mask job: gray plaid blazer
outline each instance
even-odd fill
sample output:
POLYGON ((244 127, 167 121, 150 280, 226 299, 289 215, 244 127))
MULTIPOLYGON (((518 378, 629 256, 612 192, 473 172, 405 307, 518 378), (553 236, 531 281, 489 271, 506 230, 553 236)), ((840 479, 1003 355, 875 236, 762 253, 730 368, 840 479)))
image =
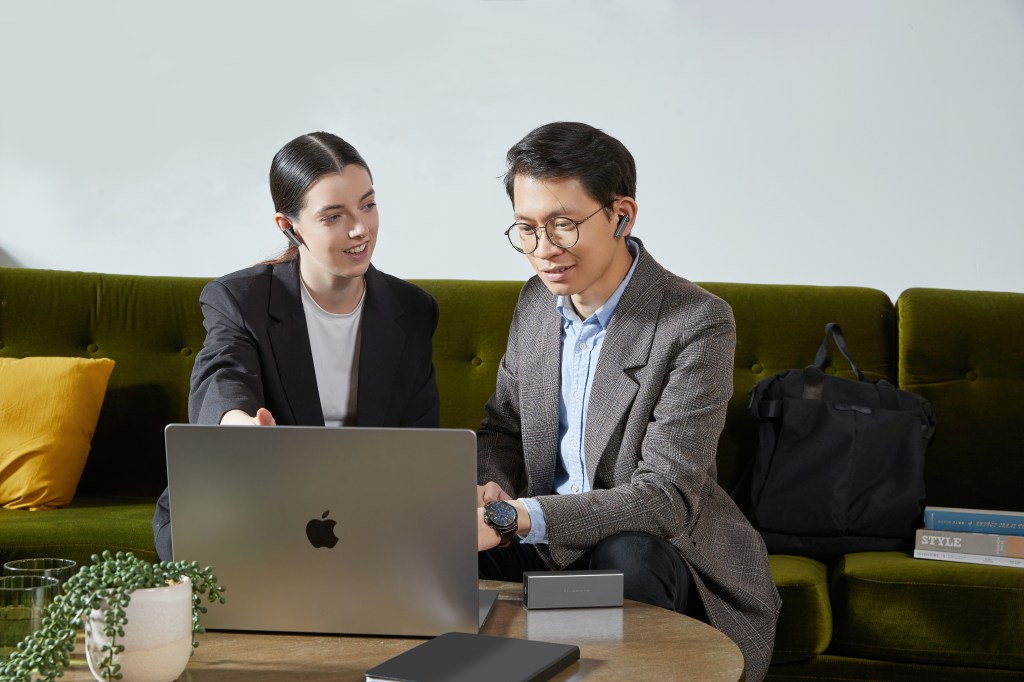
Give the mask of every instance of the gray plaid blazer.
POLYGON ((478 434, 478 474, 480 482, 495 481, 511 494, 535 498, 544 512, 550 544, 537 547, 552 569, 567 566, 604 538, 625 531, 637 531, 668 539, 681 553, 691 571, 712 625, 731 637, 744 653, 747 680, 762 680, 769 665, 781 601, 772 578, 763 541, 716 481, 716 449, 731 392, 736 328, 729 305, 696 285, 665 270, 642 247, 636 269, 619 302, 605 335, 588 406, 584 453, 592 491, 570 495, 552 494, 557 451, 561 320, 554 297, 536 276, 526 283, 518 300, 496 386, 478 434))

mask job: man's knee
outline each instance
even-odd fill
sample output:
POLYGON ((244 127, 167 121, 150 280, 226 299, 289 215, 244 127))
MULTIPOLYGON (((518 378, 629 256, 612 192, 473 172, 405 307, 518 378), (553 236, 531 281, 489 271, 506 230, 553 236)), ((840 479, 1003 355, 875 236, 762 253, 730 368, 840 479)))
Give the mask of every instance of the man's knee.
POLYGON ((621 570, 626 573, 650 571, 671 563, 673 559, 672 554, 678 552, 669 543, 646 533, 636 532, 624 532, 605 538, 596 545, 592 551, 590 559, 591 569, 621 570))
POLYGON ((645 533, 635 532, 625 532, 605 538, 595 546, 590 555, 589 568, 597 570, 621 570, 624 577, 624 594, 626 598, 682 612, 686 610, 693 584, 689 571, 677 549, 666 541, 645 533))

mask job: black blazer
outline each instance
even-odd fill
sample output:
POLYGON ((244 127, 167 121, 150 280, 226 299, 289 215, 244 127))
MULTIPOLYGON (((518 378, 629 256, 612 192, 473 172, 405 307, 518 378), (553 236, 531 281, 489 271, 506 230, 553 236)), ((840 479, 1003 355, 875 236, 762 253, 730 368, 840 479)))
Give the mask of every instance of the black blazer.
MULTIPOLYGON (((238 408, 254 415, 259 406, 268 408, 279 425, 324 425, 301 294, 297 260, 279 264, 261 264, 221 277, 207 284, 200 296, 207 336, 192 371, 189 404, 189 422, 199 424, 218 424, 225 411, 238 408)), ((440 417, 439 399, 432 357, 432 337, 438 321, 438 305, 431 295, 414 285, 378 271, 371 264, 365 276, 366 284, 362 312, 356 426, 437 428, 440 417)), ((154 538, 160 559, 170 560, 171 551, 169 497, 166 489, 159 499, 153 521, 154 538)))
MULTIPOLYGON (((226 411, 237 408, 252 414, 260 407, 268 408, 279 425, 324 425, 305 316, 302 306, 297 261, 274 265, 259 265, 216 279, 205 287, 200 298, 207 335, 192 372, 189 406, 190 423, 217 424, 226 411)), ((432 360, 432 336, 438 321, 438 306, 430 295, 418 287, 380 272, 371 265, 366 274, 366 292, 363 304, 356 419, 357 426, 437 427, 439 423, 439 400, 432 360)))

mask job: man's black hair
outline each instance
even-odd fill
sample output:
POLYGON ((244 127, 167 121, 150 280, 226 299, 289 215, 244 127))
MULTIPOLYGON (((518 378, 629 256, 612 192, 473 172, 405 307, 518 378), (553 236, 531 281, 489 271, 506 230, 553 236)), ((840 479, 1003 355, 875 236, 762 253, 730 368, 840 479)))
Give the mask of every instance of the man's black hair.
POLYGON ((543 180, 554 179, 577 179, 588 194, 602 205, 607 204, 617 197, 636 197, 636 167, 632 155, 619 140, 592 126, 577 122, 555 122, 538 127, 513 146, 507 153, 507 170, 504 179, 507 194, 514 202, 514 182, 517 175, 543 180))

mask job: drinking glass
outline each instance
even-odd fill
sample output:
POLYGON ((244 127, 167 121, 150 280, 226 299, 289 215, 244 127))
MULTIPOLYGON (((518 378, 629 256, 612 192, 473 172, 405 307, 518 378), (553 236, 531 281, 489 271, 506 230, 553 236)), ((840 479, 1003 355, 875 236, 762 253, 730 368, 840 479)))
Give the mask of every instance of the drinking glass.
POLYGON ((41 627, 44 612, 58 593, 59 583, 56 578, 32 575, 0 576, 0 656, 7 656, 16 649, 18 643, 41 627))
POLYGON ((32 558, 8 561, 4 565, 4 575, 15 576, 26 576, 33 575, 54 578, 59 582, 58 594, 62 593, 63 585, 77 570, 77 564, 74 560, 55 558, 32 558))

